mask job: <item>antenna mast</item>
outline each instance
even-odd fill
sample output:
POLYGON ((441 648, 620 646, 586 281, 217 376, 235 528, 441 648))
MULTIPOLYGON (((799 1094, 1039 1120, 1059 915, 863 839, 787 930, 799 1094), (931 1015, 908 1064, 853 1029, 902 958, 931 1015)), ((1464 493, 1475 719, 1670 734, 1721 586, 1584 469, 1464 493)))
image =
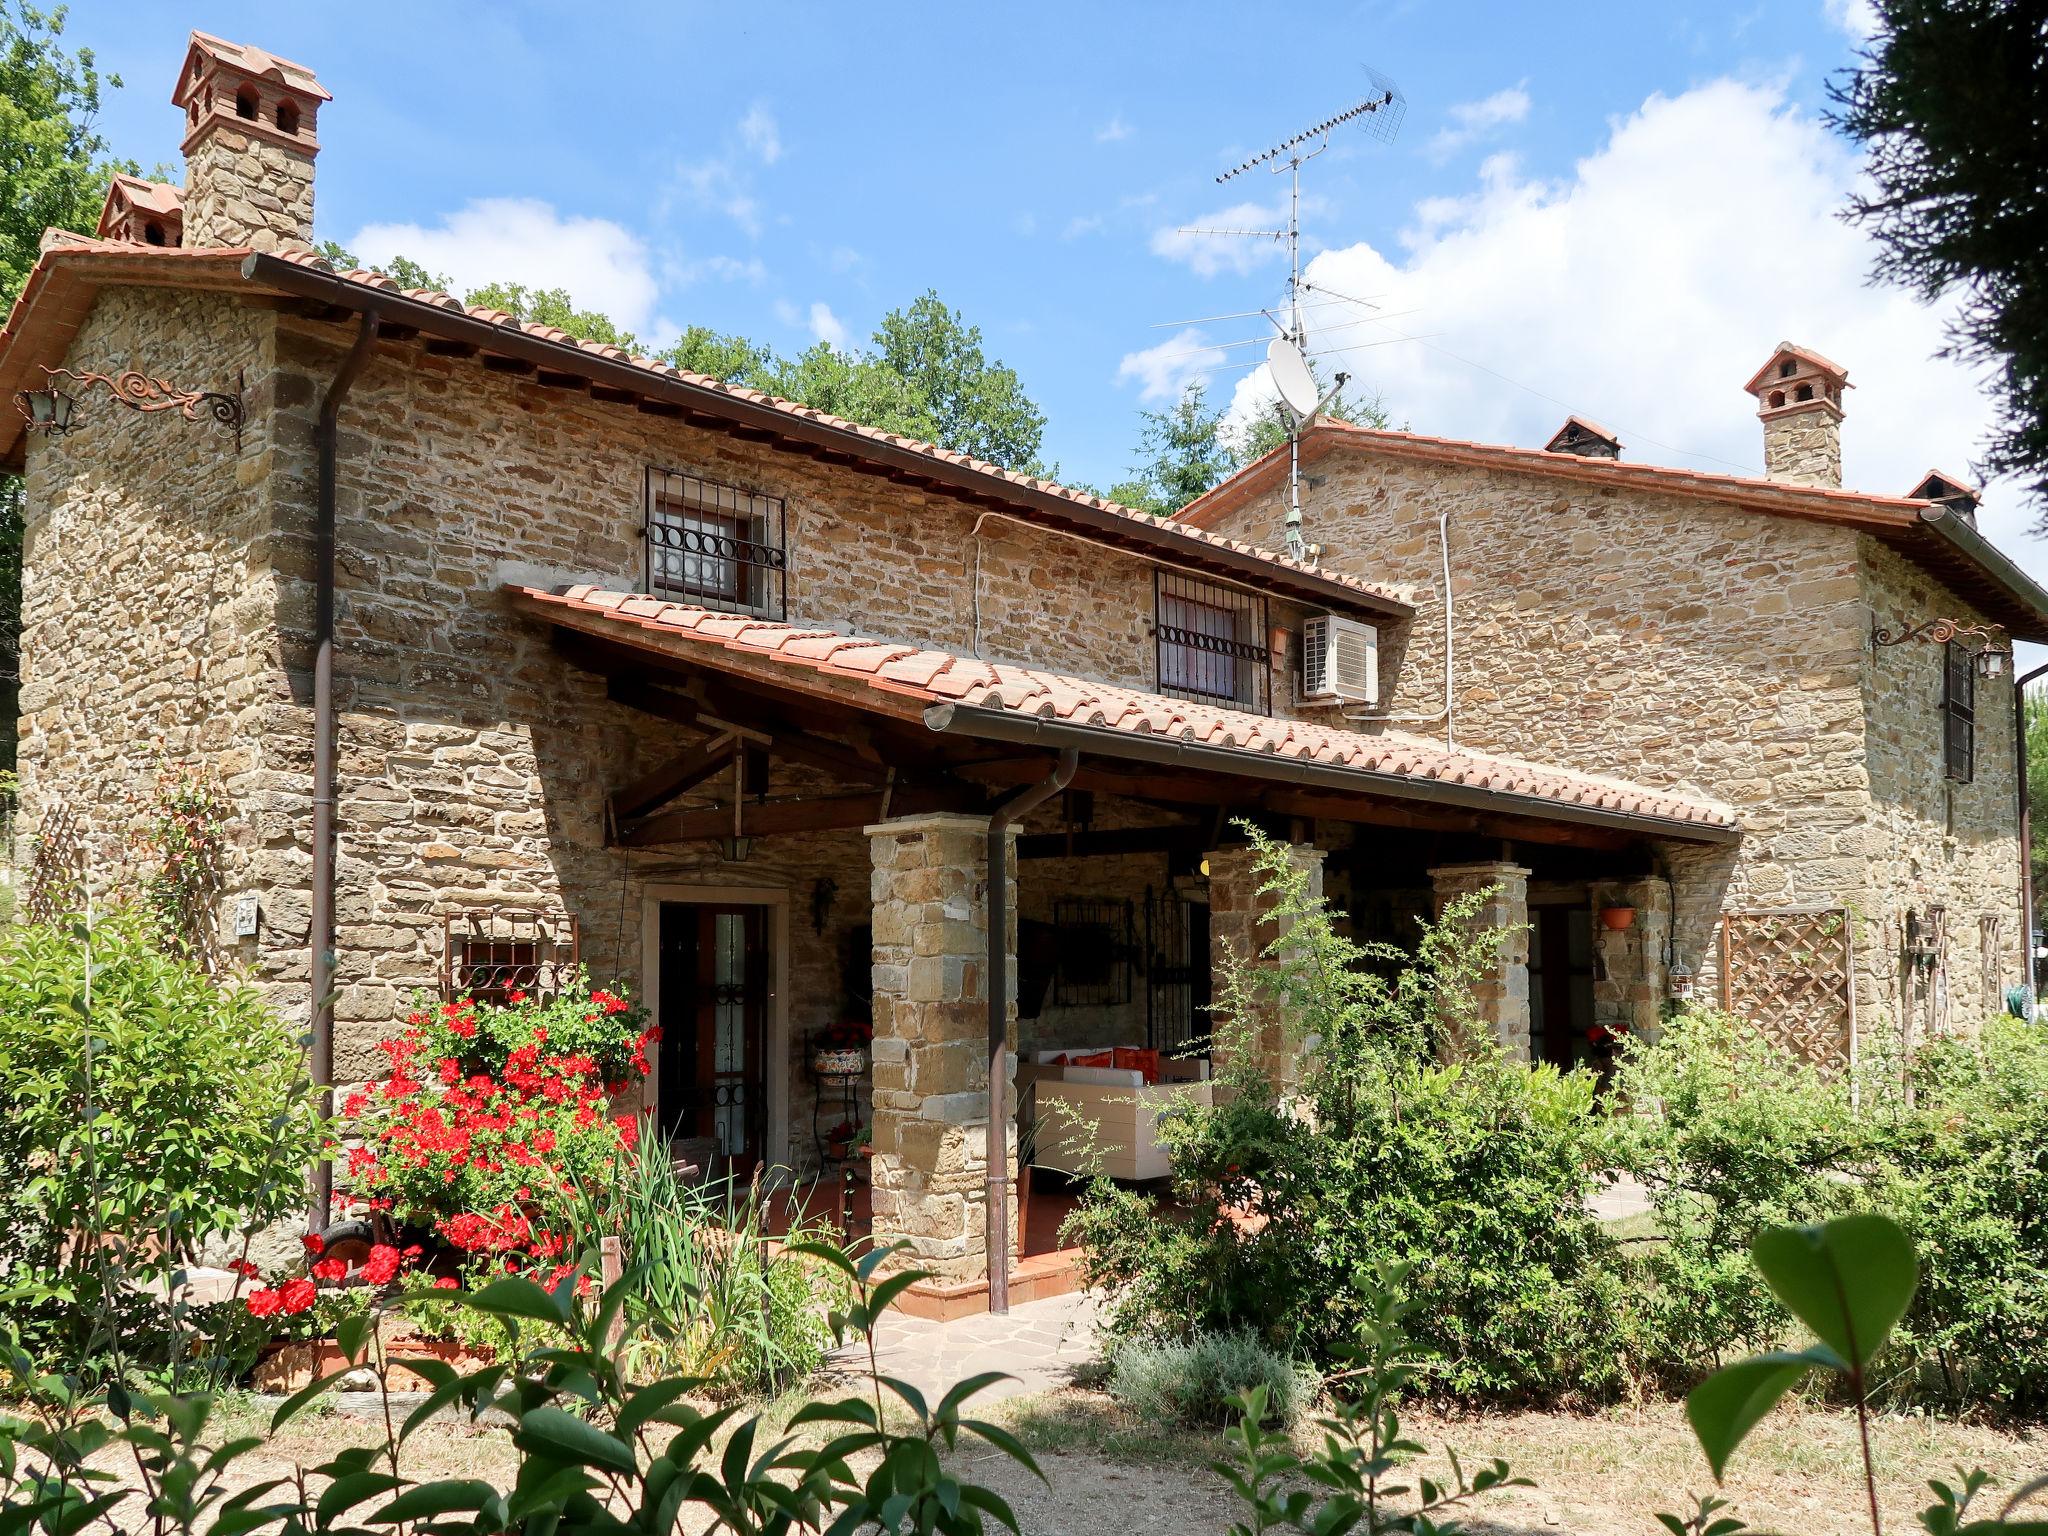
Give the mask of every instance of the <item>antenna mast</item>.
POLYGON ((1286 324, 1278 327, 1292 359, 1283 361, 1279 341, 1269 351, 1269 362, 1292 422, 1289 432, 1289 506, 1286 521, 1287 554, 1297 560, 1307 560, 1311 553, 1302 536, 1299 447, 1302 430, 1347 381, 1341 373, 1336 387, 1318 399, 1306 358, 1306 335, 1301 313, 1300 210, 1300 174, 1303 164, 1329 149, 1333 130, 1357 120, 1378 142, 1392 142, 1405 115, 1406 99, 1390 79, 1367 67, 1372 92, 1351 107, 1312 126, 1215 177, 1221 185, 1262 166, 1289 177, 1288 219, 1285 230, 1219 229, 1186 228, 1188 234, 1283 240, 1287 243, 1289 272, 1286 324))

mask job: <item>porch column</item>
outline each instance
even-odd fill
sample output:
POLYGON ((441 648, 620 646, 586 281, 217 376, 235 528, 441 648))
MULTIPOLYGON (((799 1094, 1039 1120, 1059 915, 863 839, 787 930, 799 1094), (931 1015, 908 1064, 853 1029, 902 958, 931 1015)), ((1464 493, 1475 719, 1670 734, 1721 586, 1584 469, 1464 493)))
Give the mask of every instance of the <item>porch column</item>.
MULTIPOLYGON (((947 1281, 977 1279, 986 1275, 986 1139, 989 1114, 986 969, 988 817, 937 813, 896 819, 867 827, 872 859, 873 1000, 873 1154, 871 1164, 873 1229, 877 1243, 909 1240, 909 1263, 947 1281)), ((1014 967, 1014 932, 1006 947, 1014 967)))
MULTIPOLYGON (((1454 899, 1479 891, 1491 892, 1469 921, 1470 929, 1511 929, 1510 936, 1499 945, 1493 966, 1471 986, 1481 1021, 1491 1026, 1510 1058, 1526 1062, 1530 1057, 1529 915, 1527 897, 1528 868, 1507 862, 1490 861, 1437 867, 1429 870, 1438 917, 1454 899)), ((1452 1037, 1444 1042, 1447 1054, 1457 1054, 1463 1042, 1452 1037)))
MULTIPOLYGON (((1264 952, 1284 934, 1271 914, 1278 897, 1259 892, 1264 879, 1256 868, 1256 851, 1247 845, 1212 851, 1207 858, 1210 899, 1211 962, 1213 974, 1219 979, 1232 962, 1254 970, 1274 968, 1278 961, 1264 952)), ((1263 1073, 1283 1090, 1298 1080, 1298 1052, 1289 1048, 1286 1021, 1274 1000, 1262 997, 1255 1000, 1255 1017, 1251 1020, 1256 1058, 1263 1073)), ((1290 860, 1308 875, 1310 897, 1322 899, 1324 850, 1295 844, 1288 849, 1290 860)), ((1215 1052, 1220 1066, 1222 1051, 1215 1052)))
POLYGON ((1599 961, 1594 980, 1595 1023, 1610 1030, 1655 1036, 1662 1023, 1662 1005, 1668 986, 1666 957, 1672 930, 1671 886, 1659 878, 1620 883, 1595 882, 1591 892, 1595 916, 1592 933, 1599 961), (1629 928, 1612 930, 1597 918, 1600 910, 1618 905, 1634 909, 1629 928))

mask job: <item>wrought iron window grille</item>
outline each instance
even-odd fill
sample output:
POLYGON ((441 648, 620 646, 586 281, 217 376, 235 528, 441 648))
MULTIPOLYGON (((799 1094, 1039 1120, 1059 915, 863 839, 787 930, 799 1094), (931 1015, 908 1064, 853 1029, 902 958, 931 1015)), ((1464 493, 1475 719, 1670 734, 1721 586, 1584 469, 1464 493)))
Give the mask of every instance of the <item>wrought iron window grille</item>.
POLYGON ((1975 690, 1977 674, 1975 655, 1966 644, 1952 639, 1946 643, 1944 658, 1944 761, 1946 777, 1953 782, 1968 783, 1974 778, 1975 690))
POLYGON ((440 988, 446 1002, 466 997, 502 1007, 518 992, 540 1001, 553 998, 574 980, 580 963, 580 930, 576 917, 512 908, 489 908, 444 916, 444 946, 440 988))
POLYGON ((690 473, 654 468, 646 473, 646 591, 654 597, 779 620, 785 616, 787 591, 786 510, 785 499, 711 481, 690 473))
POLYGON ((1262 713, 1270 712, 1270 651, 1268 647, 1268 604, 1264 596, 1179 573, 1155 568, 1156 673, 1159 692, 1173 698, 1262 713))
POLYGON ((1053 983, 1053 1004, 1061 1007, 1120 1006, 1131 1002, 1134 943, 1134 910, 1130 900, 1058 897, 1053 907, 1058 956, 1053 983))

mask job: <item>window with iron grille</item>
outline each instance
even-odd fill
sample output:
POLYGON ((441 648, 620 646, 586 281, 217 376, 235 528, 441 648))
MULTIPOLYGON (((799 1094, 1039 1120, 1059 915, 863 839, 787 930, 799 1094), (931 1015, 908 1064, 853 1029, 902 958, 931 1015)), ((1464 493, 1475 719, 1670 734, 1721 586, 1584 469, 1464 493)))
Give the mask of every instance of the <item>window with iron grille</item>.
POLYGON ((755 493, 679 471, 653 469, 647 474, 647 591, 654 596, 725 610, 782 619, 786 597, 785 509, 783 498, 755 493))
POLYGON ((1951 780, 1968 783, 1974 776, 1974 703, 1976 671, 1973 653, 1966 645, 1950 640, 1945 647, 1944 723, 1946 776, 1951 780))
POLYGON ((1175 698, 1264 712, 1269 708, 1270 682, 1266 600, 1260 595, 1160 569, 1155 574, 1155 599, 1158 691, 1175 698))

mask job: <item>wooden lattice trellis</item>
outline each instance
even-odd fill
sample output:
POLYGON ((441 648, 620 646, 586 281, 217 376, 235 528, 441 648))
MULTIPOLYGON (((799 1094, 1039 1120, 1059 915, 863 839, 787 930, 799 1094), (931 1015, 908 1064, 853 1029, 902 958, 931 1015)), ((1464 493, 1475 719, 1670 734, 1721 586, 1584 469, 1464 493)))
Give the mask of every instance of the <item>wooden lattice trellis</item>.
POLYGON ((1721 1003, 1723 1010, 1747 1020, 1794 1054, 1826 1070, 1852 1067, 1856 1058, 1853 931, 1848 912, 1840 907, 1727 912, 1721 919, 1721 1003))
POLYGON ((85 840, 70 806, 57 802, 46 809, 36 836, 22 895, 22 910, 30 923, 47 924, 80 911, 85 903, 85 840))

